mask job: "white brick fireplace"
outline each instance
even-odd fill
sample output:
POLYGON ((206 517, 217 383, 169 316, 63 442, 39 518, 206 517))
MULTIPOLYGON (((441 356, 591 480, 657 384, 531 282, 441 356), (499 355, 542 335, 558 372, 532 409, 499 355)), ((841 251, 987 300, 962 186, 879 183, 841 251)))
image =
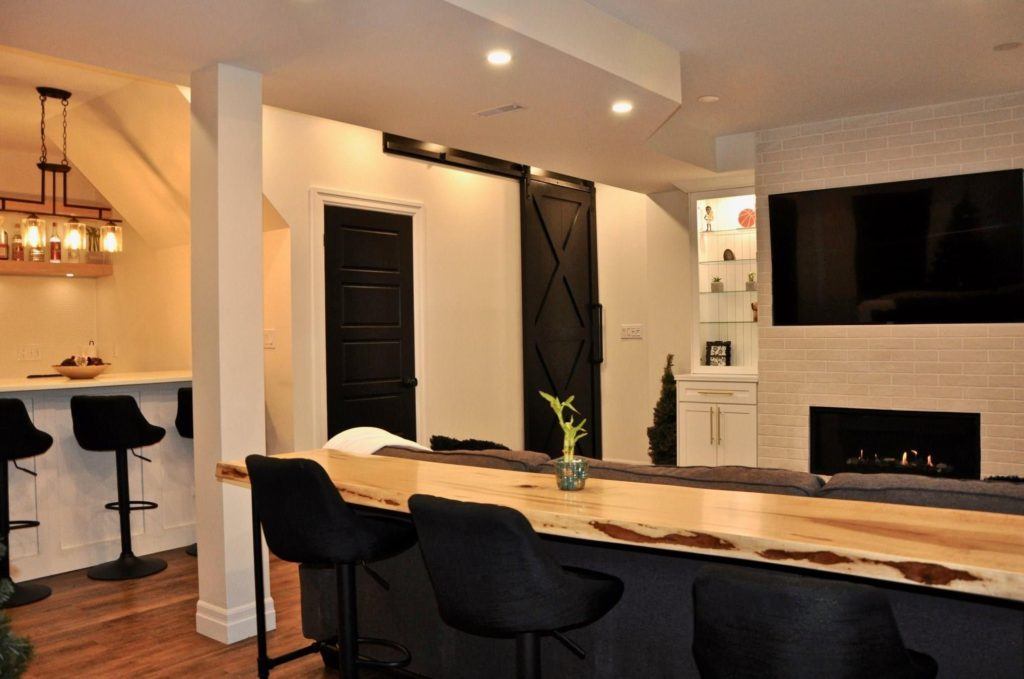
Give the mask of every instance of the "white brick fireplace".
POLYGON ((756 189, 758 210, 760 305, 759 466, 808 469, 809 406, 820 406, 967 412, 980 412, 982 476, 1002 474, 1024 475, 1024 324, 772 327, 771 273, 768 196, 774 193, 865 184, 1024 167, 1024 91, 1005 95, 761 131, 757 135, 756 189))

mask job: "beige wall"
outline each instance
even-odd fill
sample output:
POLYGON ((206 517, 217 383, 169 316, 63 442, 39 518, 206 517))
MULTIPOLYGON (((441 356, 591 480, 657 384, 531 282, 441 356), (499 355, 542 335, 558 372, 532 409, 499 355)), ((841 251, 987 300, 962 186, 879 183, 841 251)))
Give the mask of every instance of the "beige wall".
POLYGON ((808 465, 808 411, 809 405, 980 412, 982 428, 982 475, 1024 474, 1024 324, 789 327, 771 326, 771 266, 767 196, 773 193, 1024 167, 1024 91, 1005 95, 758 132, 756 182, 759 218, 760 342, 759 431, 759 465, 805 470, 808 465))

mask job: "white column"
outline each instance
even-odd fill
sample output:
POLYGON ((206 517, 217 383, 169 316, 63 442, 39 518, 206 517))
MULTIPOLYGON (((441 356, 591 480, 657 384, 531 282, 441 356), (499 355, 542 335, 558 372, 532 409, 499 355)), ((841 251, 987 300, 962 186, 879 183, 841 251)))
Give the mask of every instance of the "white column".
MULTIPOLYGON (((263 303, 262 258, 262 107, 261 74, 218 63, 196 72, 191 77, 191 289, 197 536, 199 547, 199 598, 196 615, 197 632, 228 644, 255 635, 255 623, 250 498, 249 491, 218 483, 214 477, 216 462, 265 452, 264 358, 262 344, 263 303)), ((268 594, 268 629, 274 629, 274 606, 268 594)))

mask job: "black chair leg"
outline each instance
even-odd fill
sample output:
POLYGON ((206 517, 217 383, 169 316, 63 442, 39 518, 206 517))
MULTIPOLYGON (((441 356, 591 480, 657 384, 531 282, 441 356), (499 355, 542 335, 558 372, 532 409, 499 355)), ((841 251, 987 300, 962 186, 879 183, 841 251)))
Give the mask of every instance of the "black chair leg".
POLYGON ((345 679, 357 679, 358 675, 357 665, 359 645, 358 632, 355 565, 351 563, 344 563, 335 565, 336 573, 338 604, 339 658, 341 676, 345 679))
POLYGON ((197 543, 193 543, 185 548, 185 553, 190 556, 196 557, 198 554, 197 547, 197 543))
MULTIPOLYGON (((167 565, 165 561, 156 558, 135 556, 132 549, 130 514, 131 510, 127 449, 118 449, 116 454, 117 496, 117 509, 119 516, 121 548, 121 554, 117 560, 95 566, 86 571, 89 578, 99 580, 121 580, 141 578, 164 570, 167 565)), ((139 501, 137 504, 149 508, 156 507, 153 503, 139 501)))
POLYGON ((541 679, 540 646, 540 636, 537 632, 520 633, 516 637, 517 679, 541 679))
MULTIPOLYGON (((10 556, 9 552, 11 523, 9 512, 9 487, 8 462, 0 461, 0 520, 0 537, 3 547, 3 554, 0 558, 0 580, 10 580, 13 587, 11 595, 3 605, 4 608, 12 608, 32 603, 46 598, 51 595, 51 589, 43 585, 32 583, 14 583, 10 576, 10 556)), ((21 522, 30 526, 37 522, 21 522)))

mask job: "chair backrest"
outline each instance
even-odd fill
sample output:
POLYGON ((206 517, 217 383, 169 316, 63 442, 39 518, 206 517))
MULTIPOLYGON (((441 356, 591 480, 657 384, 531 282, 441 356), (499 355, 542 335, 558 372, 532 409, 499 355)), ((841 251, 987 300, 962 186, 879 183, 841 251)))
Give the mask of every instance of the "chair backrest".
POLYGON ((140 447, 152 445, 162 440, 166 432, 163 428, 150 424, 141 411, 135 399, 128 395, 106 395, 104 396, 73 396, 70 401, 74 434, 80 446, 86 450, 99 451, 108 451, 140 447))
POLYGON ((566 580, 565 571, 549 555, 532 527, 522 514, 510 508, 492 505, 460 502, 426 495, 415 495, 409 499, 409 506, 419 538, 419 543, 438 603, 442 619, 451 626, 474 634, 503 634, 516 632, 516 621, 535 617, 535 610, 545 608, 566 580))
POLYGON ((269 550, 281 559, 299 563, 326 564, 361 561, 368 549, 359 517, 343 499, 323 468, 315 461, 304 459, 281 459, 260 455, 250 455, 245 459, 256 507, 269 550))
POLYGON ((181 437, 190 439, 193 438, 193 402, 192 387, 180 388, 177 393, 177 412, 175 422, 176 429, 181 437))
POLYGON ((7 460, 12 460, 41 454, 50 448, 54 439, 48 434, 37 429, 31 421, 25 405, 20 399, 8 398, 1 398, 0 403, 0 459, 7 460))
POLYGON ((915 675, 886 596, 876 588, 808 576, 728 566, 708 566, 698 574, 693 585, 695 624, 693 651, 702 679, 786 678, 793 679, 828 677, 847 679, 903 678, 915 675))

